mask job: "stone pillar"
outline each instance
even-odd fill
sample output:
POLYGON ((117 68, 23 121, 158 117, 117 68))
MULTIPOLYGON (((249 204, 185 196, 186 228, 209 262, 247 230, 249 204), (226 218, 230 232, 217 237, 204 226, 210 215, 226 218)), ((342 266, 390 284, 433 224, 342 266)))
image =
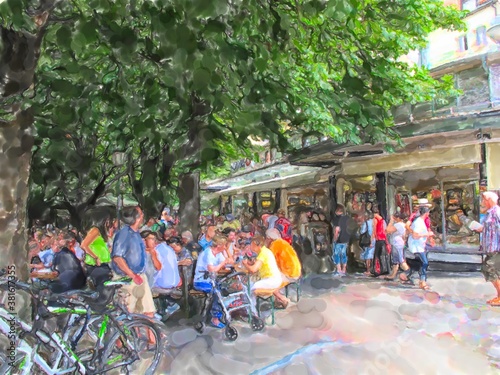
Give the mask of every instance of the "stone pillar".
MULTIPOLYGON (((275 195, 274 199, 275 205, 273 212, 274 213, 276 213, 278 209, 282 208, 281 205, 281 196, 282 190, 281 188, 277 188, 276 190, 275 188, 275 195)), ((282 207, 286 210, 288 208, 286 207, 282 207)))
POLYGON ((377 200, 380 206, 380 214, 387 222, 388 218, 388 214, 387 191, 387 182, 386 173, 377 173, 376 176, 377 179, 376 184, 376 192, 377 200))
POLYGON ((329 186, 328 190, 329 204, 329 210, 330 220, 334 217, 334 213, 337 203, 337 179, 335 175, 331 175, 333 176, 329 176, 329 186))

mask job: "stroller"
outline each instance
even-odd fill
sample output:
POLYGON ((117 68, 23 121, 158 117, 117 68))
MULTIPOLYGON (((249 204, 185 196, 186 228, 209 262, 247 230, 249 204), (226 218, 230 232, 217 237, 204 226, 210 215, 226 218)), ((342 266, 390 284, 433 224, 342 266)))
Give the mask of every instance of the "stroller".
POLYGON ((217 296, 222 308, 222 314, 220 321, 226 325, 225 330, 225 336, 228 340, 232 341, 236 340, 238 336, 238 332, 231 324, 232 317, 231 312, 238 310, 245 310, 249 317, 249 322, 253 331, 261 331, 264 327, 264 322, 258 315, 257 311, 251 299, 246 286, 241 277, 247 274, 243 272, 236 272, 233 268, 228 275, 217 277, 213 277, 206 271, 205 278, 210 280, 212 284, 212 292, 207 295, 205 299, 203 309, 201 315, 201 321, 195 324, 194 328, 201 334, 204 330, 207 316, 215 296, 217 296))

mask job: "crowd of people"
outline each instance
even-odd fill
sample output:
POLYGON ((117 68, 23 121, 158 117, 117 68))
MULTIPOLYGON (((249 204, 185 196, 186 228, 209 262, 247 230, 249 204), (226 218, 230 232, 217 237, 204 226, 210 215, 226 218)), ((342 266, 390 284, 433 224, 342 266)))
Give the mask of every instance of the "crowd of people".
MULTIPOLYGON (((280 291, 280 287, 301 277, 301 263, 291 245, 291 224, 286 218, 283 210, 279 210, 276 217, 258 223, 242 225, 230 214, 203 223, 202 234, 196 239, 189 230, 178 233, 177 222, 168 209, 164 210, 160 218, 145 218, 141 207, 125 207, 121 212, 120 222, 112 217, 109 210, 96 210, 89 215, 90 219, 83 234, 74 229, 39 228, 33 231, 33 237, 29 240, 32 277, 42 277, 45 273, 53 276, 48 286, 55 294, 88 286, 100 290, 106 282, 114 277, 129 276, 133 282, 123 288, 127 297, 126 304, 130 312, 154 316, 158 313, 157 318, 169 316, 179 309, 179 298, 182 294, 181 287, 184 283, 197 290, 207 293, 211 292, 212 284, 207 277, 237 265, 249 273, 252 281, 251 294, 254 301, 256 297, 253 291, 260 289, 272 290, 276 298, 276 308, 286 308, 290 302, 280 291), (153 294, 167 296, 155 305, 153 294)), ((220 303, 216 299, 213 303, 211 324, 215 327, 222 328, 220 303)))
MULTIPOLYGON (((429 262, 427 256, 428 248, 434 246, 435 233, 431 229, 431 224, 429 216, 432 205, 427 199, 419 199, 412 214, 408 217, 401 213, 395 213, 387 223, 380 214, 378 207, 373 207, 371 212, 366 213, 362 220, 359 232, 359 239, 362 250, 361 259, 365 261, 366 269, 365 275, 378 277, 385 274, 385 280, 394 280, 397 276, 403 282, 409 282, 413 272, 419 272, 419 287, 425 290, 431 289, 427 282, 429 262)), ((482 271, 486 280, 492 283, 497 293, 496 297, 487 301, 489 305, 500 306, 500 208, 498 204, 498 195, 493 192, 483 192, 481 202, 481 224, 470 220, 470 229, 480 233, 481 242, 480 251, 485 254, 482 266, 482 271)), ((334 248, 333 255, 338 274, 345 274, 346 250, 352 230, 349 226, 349 220, 342 205, 338 205, 334 222, 334 248)))
MULTIPOLYGON (((163 211, 160 218, 151 217, 146 220, 140 207, 125 207, 121 212, 120 223, 106 210, 96 210, 82 233, 73 228, 65 230, 50 228, 37 228, 29 242, 32 276, 39 277, 45 272, 54 276, 49 286, 56 293, 90 286, 99 290, 106 281, 114 277, 127 276, 134 281, 125 288, 127 299, 126 303, 131 312, 153 316, 158 313, 162 317, 169 316, 180 308, 181 285, 186 282, 190 288, 210 294, 213 285, 207 277, 237 266, 251 276, 250 294, 255 303, 256 290, 272 290, 277 308, 286 308, 290 302, 281 292, 284 285, 299 280, 302 275, 302 265, 293 246, 292 225, 281 208, 276 214, 267 214, 243 224, 231 214, 221 215, 210 220, 203 219, 201 234, 195 237, 189 230, 178 233, 178 222, 168 209, 163 211), (159 294, 168 296, 155 304, 152 296, 159 294)), ((375 205, 358 224, 346 214, 344 206, 337 205, 331 224, 332 232, 332 259, 336 268, 335 275, 342 276, 347 272, 347 252, 355 232, 362 250, 361 257, 366 267, 365 275, 393 280, 397 278, 408 283, 414 271, 419 273, 419 287, 428 291, 427 277, 428 263, 427 251, 433 240, 434 234, 430 227, 429 213, 431 204, 421 198, 410 217, 395 212, 387 223, 375 205)), ((500 210, 496 193, 483 193, 482 206, 485 213, 484 220, 474 229, 481 233, 482 249, 486 254, 483 270, 486 280, 492 282, 498 295, 487 303, 500 306, 500 210)), ((214 299, 211 310, 211 325, 222 329, 220 301, 214 299)))

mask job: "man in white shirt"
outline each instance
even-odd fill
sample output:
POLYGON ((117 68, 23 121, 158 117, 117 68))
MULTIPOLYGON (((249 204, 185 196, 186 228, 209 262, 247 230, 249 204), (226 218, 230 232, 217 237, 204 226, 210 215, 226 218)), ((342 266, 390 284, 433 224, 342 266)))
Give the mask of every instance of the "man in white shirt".
MULTIPOLYGON (((226 238, 217 234, 212 241, 212 245, 208 247, 199 255, 195 272, 194 281, 194 289, 207 293, 212 293, 213 291, 210 277, 215 277, 216 274, 227 265, 231 263, 231 260, 224 258, 223 253, 226 248, 226 238)), ((213 294, 213 298, 211 312, 212 317, 211 321, 211 325, 217 328, 224 328, 225 325, 219 320, 222 316, 222 309, 218 300, 217 299, 215 294, 213 294)))

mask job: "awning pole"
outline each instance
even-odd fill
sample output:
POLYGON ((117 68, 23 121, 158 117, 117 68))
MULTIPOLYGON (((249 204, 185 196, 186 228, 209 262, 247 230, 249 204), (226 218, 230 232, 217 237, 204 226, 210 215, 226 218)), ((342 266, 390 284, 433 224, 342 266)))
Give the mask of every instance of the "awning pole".
POLYGON ((441 212, 442 220, 442 245, 444 250, 446 250, 447 245, 446 226, 445 204, 444 200, 446 195, 445 194, 443 181, 440 181, 441 199, 441 208, 442 214, 441 212))

